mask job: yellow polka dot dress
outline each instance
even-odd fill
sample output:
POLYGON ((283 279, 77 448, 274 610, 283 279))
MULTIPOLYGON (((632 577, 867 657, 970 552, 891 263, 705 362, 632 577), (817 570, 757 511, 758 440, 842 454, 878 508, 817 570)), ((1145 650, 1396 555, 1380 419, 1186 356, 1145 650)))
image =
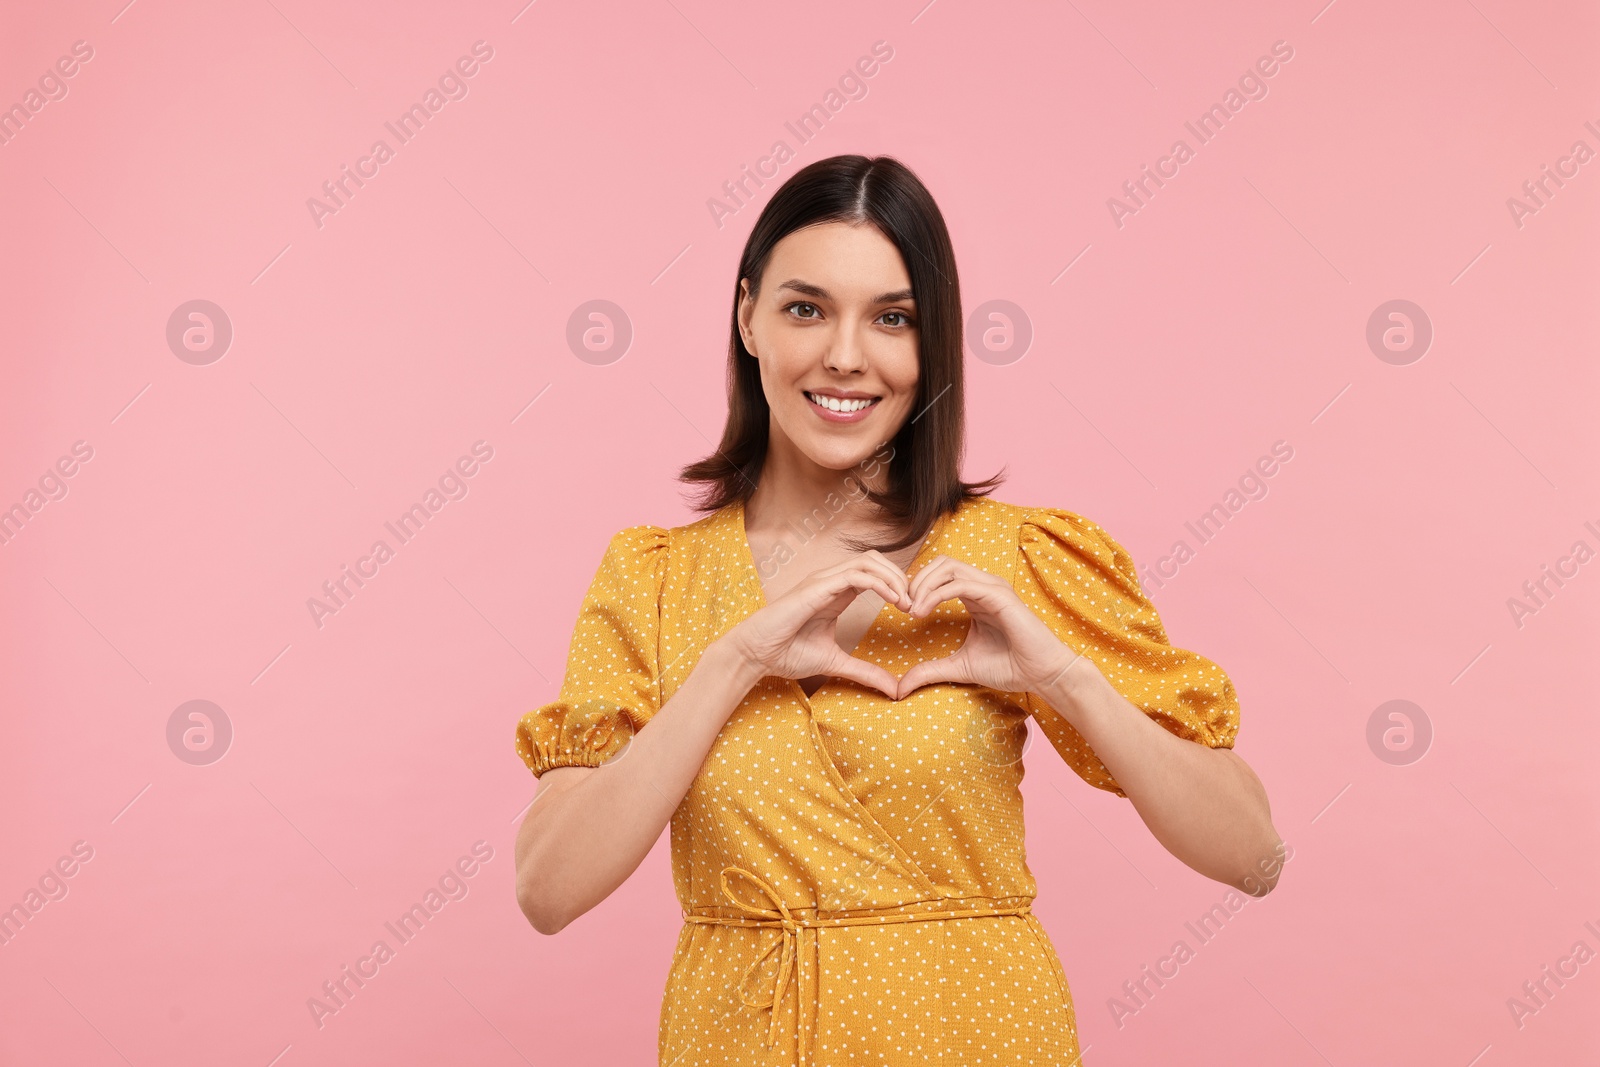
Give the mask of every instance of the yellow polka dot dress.
MULTIPOLYGON (((1080 1062, 1074 1010, 1063 968, 1041 923, 1029 910, 1037 888, 1024 856, 1022 758, 1029 717, 1068 764, 1091 785, 1125 795, 1079 734, 1037 696, 955 684, 927 685, 901 701, 834 677, 808 698, 795 680, 768 677, 756 684, 727 720, 671 821, 671 867, 684 918, 660 1011, 659 1064, 676 1067, 902 1065, 1071 1065, 1080 1062)), ((628 741, 679 688, 708 644, 767 602, 745 532, 743 508, 736 503, 681 527, 634 526, 613 536, 582 605, 559 698, 520 717, 516 749, 533 773, 627 757, 628 741)), ((1213 747, 1232 747, 1240 723, 1235 688, 1216 663, 1169 643, 1157 613, 1140 589, 1131 555, 1098 526, 1074 512, 976 498, 939 520, 907 573, 943 553, 1010 580, 1019 597, 1068 645, 1089 656, 1118 691, 1175 735, 1213 747)), ((900 676, 915 662, 952 654, 964 638, 969 616, 954 598, 919 620, 886 603, 853 653, 900 676)))

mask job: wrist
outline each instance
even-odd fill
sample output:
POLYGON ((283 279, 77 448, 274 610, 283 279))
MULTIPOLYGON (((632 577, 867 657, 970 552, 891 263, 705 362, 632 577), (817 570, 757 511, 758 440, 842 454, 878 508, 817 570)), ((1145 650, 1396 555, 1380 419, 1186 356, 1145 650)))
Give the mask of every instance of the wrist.
POLYGON ((1076 719, 1090 700, 1095 687, 1106 682, 1093 659, 1068 647, 1064 655, 1045 675, 1043 679, 1029 686, 1029 691, 1039 696, 1053 709, 1070 721, 1076 719))
POLYGON ((708 666, 715 676, 726 679, 735 684, 741 694, 745 693, 769 673, 765 667, 753 659, 737 641, 725 634, 710 643, 701 655, 700 665, 708 666))

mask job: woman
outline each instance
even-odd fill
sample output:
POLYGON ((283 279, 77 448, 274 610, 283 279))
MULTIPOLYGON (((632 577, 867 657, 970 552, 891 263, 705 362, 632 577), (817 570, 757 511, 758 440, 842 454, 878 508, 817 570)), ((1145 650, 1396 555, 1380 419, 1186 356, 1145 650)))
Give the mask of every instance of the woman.
POLYGON ((685 915, 660 1014, 661 1065, 919 1063, 1071 1065, 1079 1058, 1073 1005, 1057 953, 1029 907, 1037 888, 1024 860, 1020 761, 1030 715, 1058 753, 1089 783, 1129 798, 1161 844, 1198 872, 1260 896, 1275 884, 1282 854, 1261 783, 1231 749, 1239 725, 1236 690, 1217 664, 1169 644, 1127 552, 1098 525, 1068 510, 1007 504, 987 496, 999 479, 969 485, 958 478, 963 429, 961 314, 955 262, 943 218, 924 186, 895 159, 840 156, 804 167, 776 192, 756 223, 740 264, 729 349, 730 414, 719 450, 681 475, 710 485, 699 520, 679 527, 633 526, 613 536, 582 606, 559 698, 521 717, 516 748, 542 785, 517 840, 518 902, 536 930, 553 934, 604 899, 636 869, 670 819, 673 878, 685 915))

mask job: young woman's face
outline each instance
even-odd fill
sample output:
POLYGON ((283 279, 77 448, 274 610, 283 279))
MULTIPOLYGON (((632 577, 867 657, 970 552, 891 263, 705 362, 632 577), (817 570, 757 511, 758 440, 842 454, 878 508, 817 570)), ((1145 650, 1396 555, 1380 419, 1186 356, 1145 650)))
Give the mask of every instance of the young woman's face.
POLYGON ((748 280, 742 282, 739 321, 745 347, 758 359, 762 384, 772 415, 770 447, 791 447, 818 465, 844 471, 872 456, 912 415, 919 377, 917 309, 911 297, 911 281, 899 251, 875 226, 834 222, 805 227, 784 237, 774 248, 764 272, 762 292, 750 300, 748 280))

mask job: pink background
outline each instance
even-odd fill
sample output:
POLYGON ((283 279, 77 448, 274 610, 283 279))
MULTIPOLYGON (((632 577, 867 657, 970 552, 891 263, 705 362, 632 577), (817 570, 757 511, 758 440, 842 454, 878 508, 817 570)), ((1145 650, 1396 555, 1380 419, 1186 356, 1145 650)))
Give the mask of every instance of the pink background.
POLYGON ((1294 856, 1275 894, 1249 904, 1138 1013, 1117 1024, 1107 1003, 1227 893, 1162 851, 1125 800, 1088 789, 1045 744, 1032 746, 1025 789, 1039 912, 1063 956, 1090 1064, 1568 1064, 1600 1057, 1600 962, 1590 962, 1519 1028, 1506 1002, 1600 927, 1594 666, 1600 562, 1589 562, 1519 628, 1506 601, 1597 527, 1595 246, 1600 161, 1589 162, 1519 227, 1506 202, 1600 125, 1592 5, 1495 1, 1410 4, 1062 5, 633 3, 621 12, 551 0, 434 6, 113 1, 9 6, 0 38, 0 105, 18 101, 80 39, 94 54, 0 151, 5 227, 0 507, 16 505, 78 440, 94 453, 1 550, 4 851, 0 906, 19 902, 79 840, 94 854, 0 951, 0 1061, 86 1064, 654 1063, 659 998, 679 926, 665 837, 623 889, 554 939, 533 932, 514 905, 512 841, 535 784, 512 750, 516 717, 555 694, 577 605, 609 536, 626 525, 692 521, 673 475, 720 436, 727 313, 737 255, 765 196, 806 162, 845 151, 899 156, 928 183, 953 229, 968 308, 1010 300, 1033 324, 1027 354, 970 354, 970 479, 1009 469, 1001 500, 1071 508, 1106 526, 1147 569, 1278 440, 1294 458, 1153 596, 1174 640, 1228 669, 1243 699, 1239 752, 1261 773, 1294 856), (320 1029, 306 1005, 479 840, 493 853, 452 901, 320 1029), (480 439, 494 456, 337 614, 314 623, 306 605, 480 439), (371 146, 477 40, 494 55, 337 213, 314 222, 305 202, 371 146), (567 317, 594 298, 620 304, 635 333, 623 358, 598 366, 568 348, 567 317), (235 334, 222 359, 194 366, 167 346, 168 316, 194 298, 220 305, 235 334), (1419 304, 1435 333, 1422 359, 1394 366, 1367 347, 1368 317, 1395 298, 1419 304), (1368 717, 1392 698, 1415 702, 1434 730, 1424 759, 1392 766, 1368 747, 1368 717), (168 719, 191 699, 219 705, 234 731, 224 759, 192 766, 168 747, 168 719), (879 40, 894 54, 808 145, 785 128, 879 40), (1294 53, 1208 145, 1184 130, 1279 40, 1294 53), (755 202, 716 225, 706 202, 781 139, 797 153, 755 202), (1120 228, 1106 203, 1183 136, 1196 155, 1120 228))

